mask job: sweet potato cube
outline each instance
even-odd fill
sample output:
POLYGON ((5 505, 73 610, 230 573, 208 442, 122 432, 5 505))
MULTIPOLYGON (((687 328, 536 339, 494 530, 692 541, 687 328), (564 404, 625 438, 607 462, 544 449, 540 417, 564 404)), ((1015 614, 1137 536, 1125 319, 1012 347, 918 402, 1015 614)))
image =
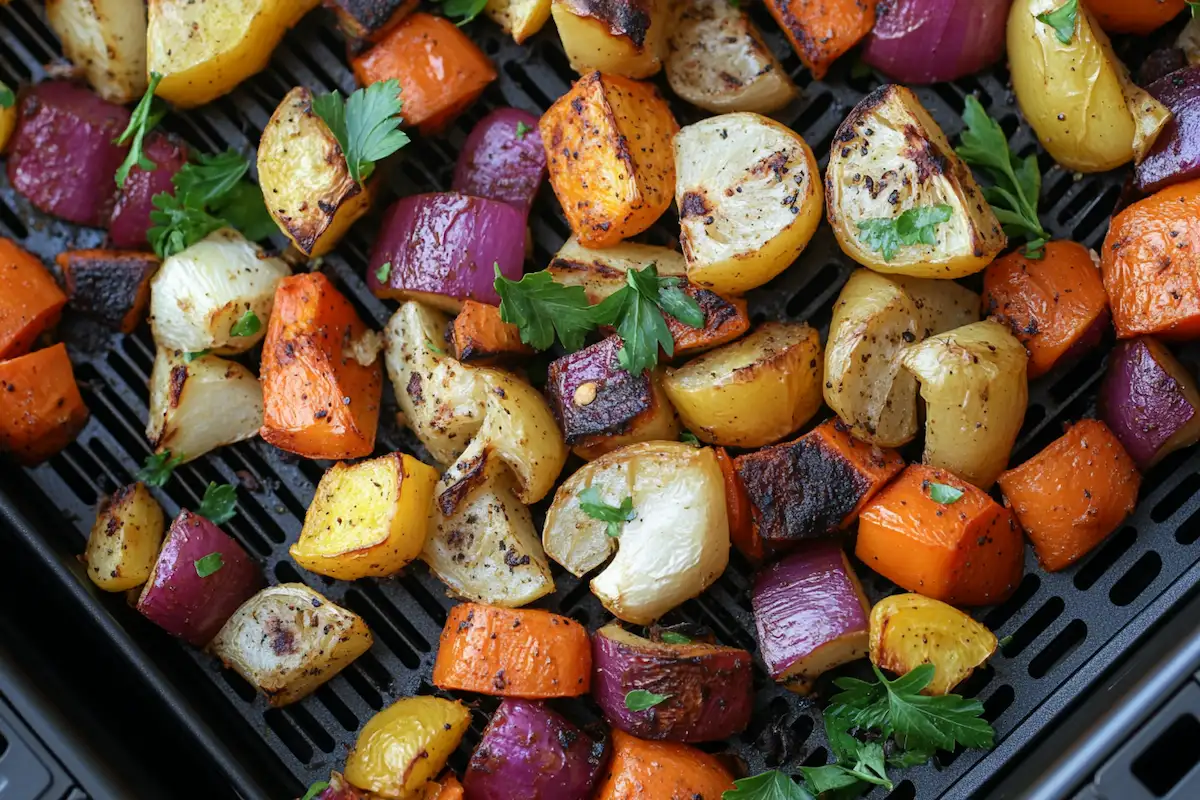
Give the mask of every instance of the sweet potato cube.
POLYGON ((8 239, 0 238, 0 303, 0 359, 10 358, 27 353, 39 335, 56 324, 67 299, 53 278, 38 259, 8 239))
POLYGON ((88 411, 80 395, 65 346, 60 343, 19 357, 0 362, 0 453, 12 453, 20 463, 32 465, 51 457, 73 441, 88 420, 88 411))
POLYGON ((877 0, 765 0, 768 10, 786 34, 800 59, 818 80, 824 77, 833 62, 853 47, 870 32, 875 23, 877 0))
POLYGON ((856 521, 860 511, 888 481, 904 468, 903 459, 893 450, 862 442, 850 435, 848 427, 834 418, 793 441, 772 446, 735 458, 739 475, 749 495, 755 527, 764 540, 774 543, 833 536, 856 521))
POLYGON ((487 364, 533 354, 535 350, 521 341, 519 328, 501 320, 498 307, 469 299, 464 301, 462 309, 453 322, 452 335, 456 359, 462 362, 487 364))
POLYGON ((279 448, 313 459, 353 458, 369 455, 374 447, 382 390, 382 372, 376 334, 366 327, 352 306, 322 273, 307 273, 284 278, 277 287, 273 312, 264 344, 260 375, 264 397, 264 423, 260 433, 265 440, 279 448))
POLYGON ((671 204, 676 184, 672 139, 679 128, 668 106, 652 85, 597 72, 583 77, 544 114, 538 126, 545 146, 552 187, 579 242, 588 247, 609 247, 650 227, 671 204))
POLYGON ((911 465, 862 510, 859 521, 856 555, 864 564, 903 588, 954 605, 990 605, 1004 600, 1014 591, 1022 576, 1023 550, 1022 534, 1011 512, 994 501, 986 493, 949 472, 924 465, 911 465))
POLYGON ((391 29, 373 48, 351 61, 359 85, 365 86, 394 78, 400 83, 404 125, 418 127, 423 134, 437 133, 470 105, 497 76, 492 64, 479 48, 453 23, 444 17, 416 12, 391 29))
POLYGON ((1002 474, 998 480, 1006 502, 1029 537, 1041 563, 1047 571, 1061 570, 1083 557, 1115 530, 1136 505, 1141 477, 1132 459, 1107 425, 1099 420, 1084 420, 1069 428, 1066 433, 1025 463, 1002 474))
POLYGON ((161 263, 153 254, 131 251, 90 249, 65 252, 56 257, 66 282, 72 308, 99 320, 108 326, 123 333, 131 333, 145 316, 150 296, 150 280, 161 263))

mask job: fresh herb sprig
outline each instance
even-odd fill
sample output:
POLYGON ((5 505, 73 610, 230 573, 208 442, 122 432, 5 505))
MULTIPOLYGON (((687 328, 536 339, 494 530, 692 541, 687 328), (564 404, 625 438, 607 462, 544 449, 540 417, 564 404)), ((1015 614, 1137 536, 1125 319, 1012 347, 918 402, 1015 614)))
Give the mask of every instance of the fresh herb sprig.
POLYGON ((182 464, 184 459, 183 455, 173 456, 169 449, 159 453, 152 454, 146 458, 141 469, 136 474, 135 479, 149 486, 161 487, 165 485, 171 476, 175 468, 182 464))
POLYGON ((218 571, 224 566, 222 553, 218 552, 212 552, 194 561, 194 567, 199 578, 205 578, 213 574, 218 571))
POLYGON ((486 0, 440 0, 442 4, 442 10, 445 16, 456 21, 456 25, 461 27, 475 19, 486 8, 486 0))
POLYGON ((1078 0, 1067 0, 1064 4, 1051 11, 1044 12, 1035 16, 1038 21, 1049 26, 1054 29, 1055 35, 1062 44, 1069 44, 1074 36, 1078 15, 1078 0))
POLYGON ((586 336, 601 323, 595 307, 589 304, 586 292, 582 286, 566 286, 555 281, 549 272, 543 271, 525 274, 518 282, 507 279, 500 272, 498 265, 494 265, 495 276, 494 287, 501 299, 500 312, 502 321, 518 326, 522 342, 538 350, 546 350, 553 346, 556 336, 566 350, 573 352, 583 347, 586 336))
POLYGON ((301 800, 316 800, 329 786, 329 781, 316 781, 308 787, 308 790, 301 800))
POLYGON ((1041 186, 1041 175, 1035 154, 1021 159, 1009 149, 1007 138, 998 123, 990 117, 976 98, 968 94, 963 114, 964 128, 956 153, 970 166, 982 168, 994 184, 984 188, 984 194, 1008 236, 1026 238, 1025 253, 1028 258, 1040 259, 1044 253, 1043 249, 1050 236, 1042 225, 1038 216, 1038 205, 1041 186))
POLYGON ((964 496, 963 491, 955 487, 941 483, 931 482, 928 487, 930 499, 940 504, 949 505, 954 503, 964 496))
POLYGON ((670 698, 672 695, 664 695, 641 689, 635 689, 628 692, 624 698, 624 702, 627 709, 634 712, 638 712, 646 710, 660 704, 670 698))
POLYGON ((873 251, 881 253, 885 261, 891 261, 901 246, 910 246, 918 244, 937 245, 934 231, 937 226, 952 219, 953 208, 945 203, 936 205, 915 207, 905 211, 898 216, 866 219, 857 222, 857 226, 862 233, 862 243, 873 251))
POLYGON ((243 315, 231 326, 230 335, 236 337, 252 336, 258 333, 262 327, 262 323, 260 319, 253 310, 247 309, 243 315))
POLYGON ((15 105, 16 99, 14 92, 2 81, 0 81, 0 109, 7 109, 11 108, 15 105))
POLYGON ((1188 0, 1187 4, 1189 8, 1192 18, 1200 17, 1200 0, 1188 0))
POLYGON ((806 788, 778 770, 772 770, 750 777, 734 780, 734 789, 723 791, 722 800, 814 800, 813 796, 806 788))
POLYGON ((400 115, 403 106, 398 79, 391 79, 374 83, 355 91, 345 100, 338 91, 314 97, 312 104, 313 111, 324 121, 337 140, 345 157, 350 175, 358 184, 363 185, 373 172, 376 163, 402 148, 410 141, 408 135, 399 129, 402 119, 400 115))
POLYGON ((606 531, 607 535, 613 538, 619 537, 621 531, 620 524, 633 520, 636 516, 633 506, 631 496, 625 496, 617 506, 606 503, 602 500, 596 487, 590 485, 579 494, 580 509, 589 517, 607 523, 606 531))
POLYGON ((201 502, 196 510, 197 514, 204 517, 214 524, 219 525, 224 523, 236 516, 236 487, 230 484, 218 484, 214 482, 209 482, 201 502))
POLYGON ((123 187, 130 172, 135 165, 146 171, 153 171, 158 166, 143 153, 143 143, 145 135, 158 125, 169 109, 164 102, 155 96, 156 89, 163 76, 156 72, 151 72, 147 90, 132 113, 128 126, 112 143, 119 145, 131 145, 126 157, 114 175, 117 187, 123 187))

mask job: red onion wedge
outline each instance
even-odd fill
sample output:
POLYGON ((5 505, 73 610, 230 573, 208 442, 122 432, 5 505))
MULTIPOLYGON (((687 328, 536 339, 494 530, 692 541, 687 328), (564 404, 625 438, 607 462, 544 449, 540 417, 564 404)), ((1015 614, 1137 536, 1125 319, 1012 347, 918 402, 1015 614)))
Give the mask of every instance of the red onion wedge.
POLYGON ((882 0, 878 7, 878 18, 871 34, 866 38, 862 54, 863 61, 896 81, 907 84, 924 84, 955 80, 979 71, 996 62, 1004 52, 1007 17, 1012 0, 882 0))
POLYGON ((1170 73, 1147 86, 1147 91, 1166 106, 1173 115, 1163 128, 1150 151, 1136 168, 1134 174, 1134 185, 1142 193, 1151 194, 1166 186, 1200 177, 1200 66, 1192 66, 1170 73))
POLYGON ((517 109, 500 107, 487 115, 472 129, 459 155, 451 187, 454 191, 507 203, 527 213, 546 174, 547 162, 536 115, 517 109))

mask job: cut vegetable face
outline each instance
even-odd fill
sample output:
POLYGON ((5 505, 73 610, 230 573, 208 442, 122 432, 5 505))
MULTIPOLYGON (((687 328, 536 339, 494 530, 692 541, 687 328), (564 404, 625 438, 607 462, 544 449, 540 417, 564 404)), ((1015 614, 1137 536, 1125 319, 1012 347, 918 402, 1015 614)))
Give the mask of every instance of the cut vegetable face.
POLYGON ((647 624, 705 589, 722 574, 728 561, 729 536, 721 469, 712 450, 675 442, 651 442, 632 445, 598 458, 575 473, 559 488, 547 515, 542 538, 547 554, 579 578, 609 561, 607 565, 591 582, 592 591, 612 614, 630 623, 647 624), (595 488, 603 502, 618 507, 622 499, 630 496, 636 517, 622 525, 619 538, 609 537, 606 523, 587 514, 581 506, 581 495, 587 488, 595 488))
POLYGON ((153 254, 137 252, 102 250, 75 250, 59 254, 55 259, 62 272, 73 308, 102 322, 112 329, 130 334, 140 323, 146 314, 150 296, 150 280, 161 264, 153 254))
POLYGON ((21 356, 0 361, 0 454, 12 453, 20 464, 33 465, 53 456, 72 442, 88 422, 89 413, 80 394, 66 348, 62 342, 21 356))
POLYGON ((1147 91, 1171 111, 1172 119, 1165 125, 1153 146, 1136 167, 1134 177, 1136 189, 1144 193, 1152 193, 1166 186, 1200 177, 1200 150, 1196 148, 1197 131, 1200 126, 1200 66, 1188 66, 1162 77, 1147 86, 1147 91))
POLYGON ((638 800, 642 798, 718 798, 734 788, 733 778, 717 758, 691 746, 673 742, 652 742, 639 739, 618 729, 612 732, 612 758, 594 796, 596 800, 638 800))
POLYGON ((484 13, 495 22, 519 44, 523 42, 542 28, 551 16, 551 0, 487 0, 484 13))
POLYGON ((803 63, 817 80, 823 78, 834 61, 852 48, 870 32, 876 21, 876 0, 768 0, 766 7, 785 33, 803 63))
POLYGON ((879 272, 942 279, 963 277, 983 269, 1006 245, 1006 236, 967 166, 955 154, 943 132, 909 89, 887 84, 873 91, 857 105, 835 134, 825 181, 825 195, 828 217, 842 250, 855 261, 879 272))
POLYGON ((65 56, 82 71, 88 82, 102 98, 123 105, 142 96, 147 84, 146 53, 146 5, 140 0, 49 0, 45 5, 47 22, 61 40, 65 56))
POLYGON ((935 668, 933 680, 921 691, 926 695, 946 695, 993 655, 998 645, 997 638, 988 628, 961 611, 942 602, 917 594, 900 594, 886 597, 873 607, 870 617, 870 659, 876 666, 901 676, 923 664, 932 664, 935 668))
POLYGON ((353 749, 347 758, 344 773, 345 779, 353 786, 389 800, 406 800, 421 793, 440 771, 461 740, 470 723, 470 712, 461 702, 426 696, 401 698, 371 718, 360 733, 353 749))
POLYGON ((993 64, 1004 54, 1005 26, 1010 0, 894 0, 880 4, 878 19, 864 43, 862 53, 863 61, 899 83, 922 84, 956 80, 981 71, 993 64))
POLYGON ((680 240, 691 282, 722 292, 738 294, 766 283, 788 267, 806 246, 820 222, 823 208, 823 193, 815 157, 803 139, 785 126, 759 114, 739 113, 713 117, 681 129, 673 141, 676 170, 675 199, 680 212, 680 240))
POLYGON ((594 71, 631 78, 646 78, 657 72, 666 53, 666 41, 670 18, 667 0, 552 0, 551 12, 571 68, 582 75, 594 71))
POLYGON ((503 201, 527 213, 545 177, 546 159, 544 147, 537 129, 538 118, 528 112, 513 108, 500 108, 491 112, 476 124, 464 143, 455 167, 451 190, 468 195, 503 201))
POLYGON ((22 355, 30 350, 36 339, 58 322, 67 298, 38 258, 27 252, 10 239, 0 237, 0 272, 5 276, 5 291, 0 292, 0 360, 22 355))
POLYGON ((135 483, 118 489, 101 509, 92 528, 84 555, 88 576, 97 587, 110 592, 125 591, 145 583, 152 571, 165 531, 163 510, 142 483, 135 483))
POLYGON ((514 325, 504 322, 497 307, 467 299, 453 321, 452 338, 455 358, 460 362, 484 365, 500 362, 515 360, 523 356, 530 356, 536 351, 521 341, 519 329, 514 325))

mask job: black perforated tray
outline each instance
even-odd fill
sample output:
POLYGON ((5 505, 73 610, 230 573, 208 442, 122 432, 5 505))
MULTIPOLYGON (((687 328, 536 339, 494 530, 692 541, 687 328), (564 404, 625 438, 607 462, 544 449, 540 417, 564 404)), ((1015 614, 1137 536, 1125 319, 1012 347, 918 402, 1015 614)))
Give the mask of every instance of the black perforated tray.
MULTIPOLYGON (((4 471, 0 487, 43 509, 38 534, 17 525, 18 531, 54 542, 59 572, 112 629, 113 640, 145 668, 152 688, 192 718, 202 744, 245 796, 285 797, 340 765, 361 724, 395 698, 432 690, 428 682, 438 635, 451 601, 438 580, 419 564, 388 580, 336 582, 297 570, 287 555, 325 464, 296 459, 257 440, 229 447, 180 469, 159 498, 170 515, 182 504, 195 504, 209 480, 242 482, 237 517, 225 526, 261 563, 271 580, 306 582, 364 617, 377 637, 374 648, 308 699, 284 709, 269 709, 247 684, 200 651, 175 643, 124 605, 121 597, 96 593, 65 552, 80 552, 100 497, 128 481, 149 451, 143 432, 153 348, 146 326, 131 336, 112 336, 68 315, 63 328, 92 419, 77 441, 46 464, 19 474, 4 471)), ((1200 581, 1200 473, 1200 452, 1193 450, 1172 455, 1147 476, 1137 513, 1086 561, 1060 574, 1044 574, 1027 549, 1026 576, 1011 600, 980 615, 988 625, 1011 640, 989 666, 971 679, 964 691, 980 698, 999 735, 995 751, 940 754, 936 763, 905 772, 891 798, 973 797, 1146 630, 1200 581)), ((288 35, 265 71, 204 109, 170 116, 164 125, 204 152, 236 147, 249 153, 276 104, 293 85, 349 91, 355 88, 332 18, 318 10, 288 35)), ((384 179, 394 196, 448 188, 455 155, 471 125, 492 107, 511 104, 540 114, 573 80, 552 26, 519 48, 486 21, 467 28, 497 65, 500 78, 448 133, 436 138, 419 137, 392 162, 384 179)), ((775 686, 760 669, 756 679, 757 709, 751 729, 727 745, 754 769, 826 762, 818 705, 775 686)), ((825 333, 834 296, 852 267, 824 225, 804 254, 783 276, 750 295, 755 321, 771 317, 807 320, 825 333)), ((875 77, 852 78, 848 57, 822 82, 812 82, 769 17, 757 6, 752 13, 804 94, 776 117, 804 135, 824 164, 833 132, 854 104, 878 82, 875 77)), ((1013 460, 1019 463, 1057 436, 1064 421, 1090 415, 1104 360, 1104 348, 1032 383, 1026 421, 1013 460)), ((1044 155, 1043 219, 1052 233, 1099 248, 1123 175, 1076 177, 1057 169, 1044 155)), ((0 10, 0 77, 11 85, 40 80, 59 50, 35 0, 17 0, 0 10)), ((1034 138, 1018 117, 1003 71, 916 91, 950 137, 956 137, 965 93, 976 93, 1023 155, 1034 150, 1034 138)), ((752 570, 735 552, 729 568, 713 588, 678 611, 680 617, 710 625, 725 643, 756 649, 748 593, 752 570)), ((98 245, 104 233, 63 224, 34 211, 0 176, 0 230, 50 263, 65 248, 98 245)), ((392 308, 369 295, 361 276, 386 196, 321 266, 368 319, 382 328, 392 308)), ((569 232, 548 187, 544 188, 530 216, 535 249, 530 269, 543 267, 569 232)), ((544 604, 594 627, 607 617, 585 584, 556 569, 558 592, 544 604)), ((391 421, 394 404, 386 407, 377 450, 412 449, 415 442, 391 421)), ((461 767, 495 702, 484 700, 453 765, 461 767)), ((867 593, 875 599, 895 588, 863 568, 867 593)), ((675 235, 666 221, 647 234, 648 241, 667 243, 675 235)), ((681 125, 702 117, 698 109, 675 103, 681 125)), ((591 712, 578 703, 567 711, 586 721, 591 712)))

